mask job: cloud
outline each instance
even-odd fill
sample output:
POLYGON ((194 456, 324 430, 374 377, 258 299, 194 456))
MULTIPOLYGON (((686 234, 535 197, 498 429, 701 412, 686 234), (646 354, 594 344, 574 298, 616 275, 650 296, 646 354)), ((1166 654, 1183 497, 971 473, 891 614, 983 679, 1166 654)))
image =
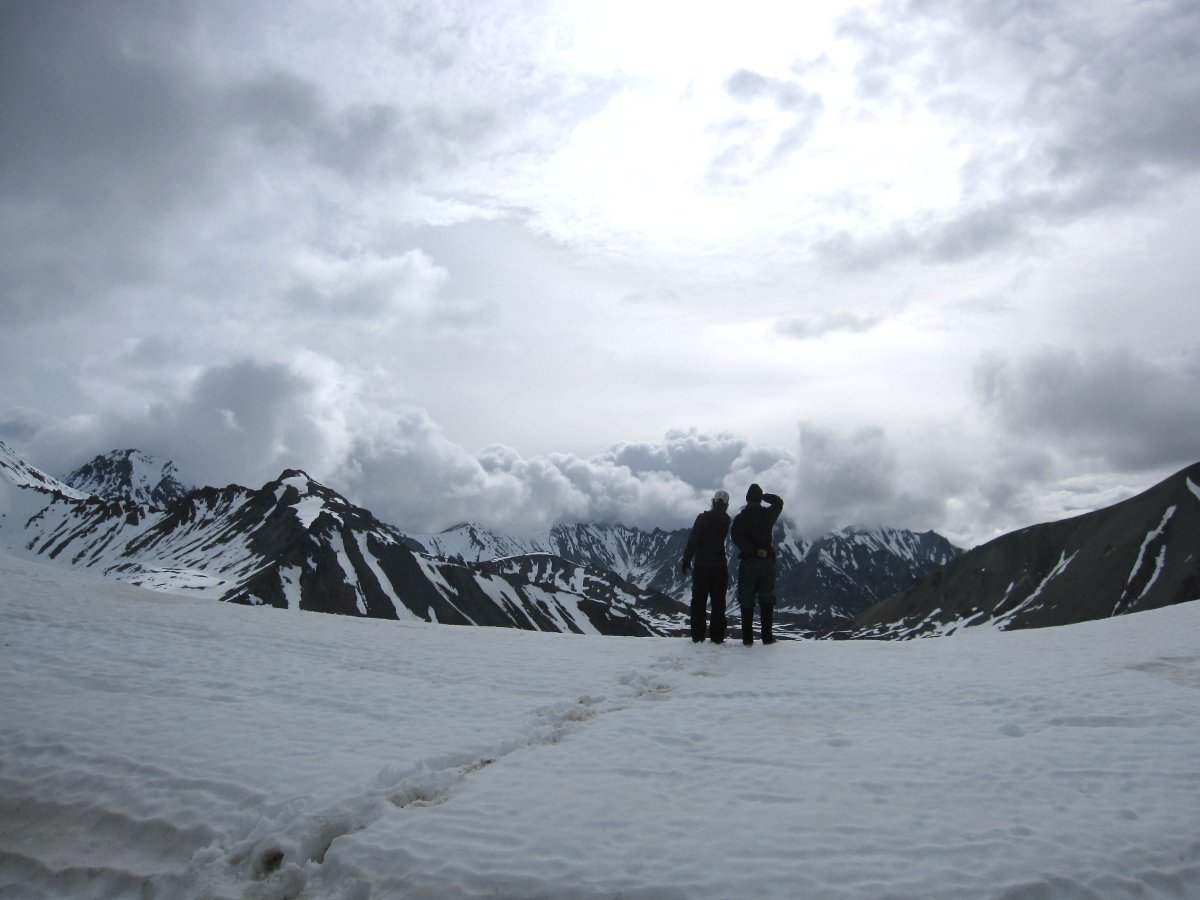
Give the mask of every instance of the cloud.
POLYGON ((885 321, 885 317, 878 314, 860 314, 848 312, 838 312, 829 314, 790 318, 781 320, 776 325, 776 331, 783 336, 800 340, 806 340, 824 337, 832 333, 845 332, 860 334, 870 332, 885 321))
POLYGON ((260 486, 287 468, 301 468, 392 524, 414 533, 433 532, 465 520, 523 534, 566 522, 605 522, 647 527, 685 527, 720 486, 739 496, 753 480, 785 492, 793 480, 794 456, 778 448, 753 446, 744 438, 726 433, 708 435, 695 429, 670 431, 661 442, 620 443, 593 457, 558 452, 524 457, 511 447, 493 444, 474 454, 449 438, 425 410, 400 400, 329 359, 304 352, 290 362, 245 359, 203 368, 175 394, 159 385, 160 397, 139 414, 79 416, 57 421, 14 410, 0 420, 0 436, 51 472, 65 473, 96 453, 128 445, 176 462, 184 478, 199 484, 260 486))
POLYGON ((466 520, 513 533, 535 533, 558 523, 589 521, 672 528, 687 527, 718 487, 728 490, 738 504, 752 481, 784 496, 787 516, 809 538, 852 524, 939 530, 964 546, 1034 522, 1049 521, 1112 503, 1147 486, 1145 473, 1189 464, 1200 441, 1196 359, 1171 366, 1150 364, 1117 352, 1088 357, 1049 351, 1014 361, 990 358, 976 369, 977 396, 993 427, 973 434, 947 425, 896 440, 883 426, 839 428, 803 421, 795 449, 761 445, 733 433, 674 428, 660 441, 625 442, 590 457, 561 452, 527 455, 498 443, 473 453, 449 437, 428 412, 327 358, 306 352, 289 361, 242 360, 203 368, 174 394, 165 385, 142 413, 57 419, 17 409, 0 418, 0 437, 51 473, 62 474, 104 450, 132 445, 178 463, 185 478, 204 484, 240 483, 256 488, 289 467, 301 469, 409 533, 428 533, 466 520))
POLYGON ((167 29, 176 19, 164 10, 147 8, 143 23, 125 31, 134 21, 129 7, 98 2, 72 11, 52 5, 20 2, 0 5, 0 119, 21 125, 0 130, 0 200, 5 212, 0 229, 6 251, 0 258, 0 291, 10 323, 53 317, 70 308, 88 305, 111 285, 151 279, 162 268, 155 237, 182 204, 212 188, 223 157, 216 127, 203 102, 203 86, 145 52, 149 37, 167 29))
POLYGON ((328 252, 331 244, 361 242, 360 225, 391 199, 387 222, 405 221, 397 195, 435 172, 444 171, 491 133, 495 114, 482 102, 445 106, 414 96, 404 105, 354 100, 337 103, 327 85, 265 63, 254 71, 216 69, 202 51, 200 12, 166 4, 143 7, 101 1, 67 13, 51 5, 19 2, 0 5, 0 118, 21 127, 0 129, 0 240, 0 295, 9 323, 46 321, 78 309, 101 313, 127 293, 169 285, 178 293, 201 283, 209 296, 279 272, 300 246, 328 252))
POLYGON ((1199 8, 1186 0, 1091 5, 885 0, 858 8, 830 38, 831 9, 785 16, 766 6, 697 25, 704 38, 664 55, 676 16, 513 3, 299 5, 284 21, 266 4, 96 1, 80 7, 12 0, 0 5, 0 136, 0 427, 58 472, 73 454, 135 444, 193 467, 195 479, 260 483, 296 464, 405 527, 432 528, 466 518, 526 529, 586 517, 685 525, 717 486, 740 498, 751 479, 781 485, 797 518, 827 524, 880 523, 984 532, 1044 515, 1043 496, 1099 496, 1062 483, 1082 466, 1106 486, 1191 451, 1193 413, 1194 367, 1166 358, 1185 347, 1196 274, 1187 257, 1200 164, 1199 8), (1061 340, 1125 345, 1123 368, 1089 353, 1034 365, 1021 342, 1078 322, 1061 340), (963 389, 981 352, 999 345, 1019 355, 979 367, 977 393, 963 389), (1139 405, 1101 377, 1115 366, 1150 399, 1139 405), (1129 415, 1128 435, 1094 398, 1107 389, 1129 415), (981 329, 976 313, 982 296, 993 314, 981 329), (903 308, 903 328, 885 326, 903 308))
POLYGON ((703 434, 694 429, 669 431, 661 443, 642 442, 617 444, 603 456, 614 465, 627 467, 633 474, 662 473, 679 479, 699 490, 714 490, 721 486, 725 477, 747 448, 748 443, 745 438, 727 433, 703 434))
POLYGON ((348 257, 332 257, 309 252, 295 261, 292 274, 293 284, 286 294, 287 303, 296 314, 369 320, 374 328, 385 327, 399 320, 420 321, 432 314, 437 295, 450 278, 448 272, 434 263, 427 253, 417 247, 396 255, 383 255, 363 250, 348 257))
POLYGON ((9 443, 14 446, 26 445, 34 439, 39 432, 53 425, 50 417, 39 411, 16 407, 7 409, 0 417, 0 436, 9 443))
POLYGON ((896 500, 896 464, 894 452, 888 445, 884 431, 878 427, 863 428, 848 434, 804 424, 800 430, 800 457, 797 477, 799 494, 803 497, 805 530, 815 534, 823 533, 839 526, 881 521, 880 517, 896 500))
POLYGON ((985 410, 1015 439, 1045 444, 1070 456, 1083 457, 1125 471, 1147 471, 1166 467, 1181 468, 1196 461, 1200 452, 1200 378, 1194 356, 1165 362, 1140 359, 1121 348, 1088 354, 1062 349, 1049 349, 1014 360, 991 357, 979 363, 974 374, 976 392, 985 410))
POLYGON ((804 88, 798 80, 771 78, 741 67, 725 81, 725 91, 741 108, 715 129, 723 144, 709 165, 708 179, 711 184, 740 183, 782 164, 805 144, 813 134, 824 110, 824 102, 820 94, 804 88), (768 104, 769 112, 751 110, 761 102, 768 104))
POLYGON ((153 449, 156 454, 177 461, 186 475, 198 483, 222 485, 234 481, 256 486, 299 460, 321 459, 331 434, 322 424, 328 410, 321 410, 318 385, 314 378, 284 364, 246 360, 204 369, 180 399, 164 399, 151 405, 144 416, 124 416, 100 423, 94 441, 110 436, 109 444, 153 449))
POLYGON ((509 447, 492 445, 473 456, 449 440, 425 415, 395 421, 371 442, 360 442, 352 449, 340 479, 375 512, 388 514, 414 531, 433 531, 464 520, 522 533, 538 531, 559 523, 586 522, 617 523, 647 528, 686 527, 707 504, 717 486, 742 493, 753 479, 785 489, 792 479, 793 457, 777 448, 754 448, 744 439, 729 434, 707 435, 695 430, 669 432, 662 443, 619 444, 592 458, 559 452, 526 457, 509 447))
POLYGON ((844 19, 839 35, 856 43, 862 53, 856 76, 865 117, 898 110, 909 119, 927 112, 954 136, 955 145, 966 152, 958 161, 961 199, 953 208, 930 207, 917 215, 894 219, 874 229, 843 230, 815 247, 821 259, 851 270, 871 270, 911 256, 932 263, 951 263, 1034 244, 1048 229, 1155 197, 1165 187, 1200 171, 1200 42, 1200 8, 1186 0, 1153 4, 1100 4, 1083 13, 1071 3, 1009 4, 897 0, 870 12, 857 12, 844 19))

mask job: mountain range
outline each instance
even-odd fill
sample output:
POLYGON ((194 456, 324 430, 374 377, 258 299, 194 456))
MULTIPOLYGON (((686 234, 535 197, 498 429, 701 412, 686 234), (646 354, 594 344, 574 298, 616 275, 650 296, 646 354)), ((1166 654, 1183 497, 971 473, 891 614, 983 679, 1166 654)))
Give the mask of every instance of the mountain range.
MULTIPOLYGON (((96 457, 60 480, 37 470, 0 443, 0 471, 19 496, 20 515, 0 512, 0 542, 28 555, 58 560, 155 589, 196 593, 228 601, 391 618, 411 615, 424 620, 622 634, 680 633, 685 627, 690 581, 678 568, 689 530, 648 530, 593 523, 557 526, 540 535, 516 537, 466 523, 433 535, 407 535, 295 469, 256 490, 238 486, 187 488, 175 467, 132 449, 96 457)), ((961 552, 940 536, 884 529, 846 529, 809 544, 785 520, 778 529, 780 606, 777 618, 782 632, 833 626, 961 552)))
MULTIPOLYGON (((685 633, 690 582, 679 568, 689 529, 663 530, 594 523, 559 525, 537 535, 513 536, 466 522, 432 535, 406 534, 295 469, 255 490, 240 486, 187 488, 175 467, 132 449, 99 456, 60 480, 37 470, 0 441, 0 549, 68 564, 159 590, 208 596, 224 601, 352 615, 586 633, 638 635, 685 633)), ((787 518, 777 525, 778 595, 776 622, 782 635, 882 638, 924 637, 984 623, 1004 629, 1064 624, 1200 598, 1200 463, 1133 499, 1074 519, 1026 528, 964 553, 940 535, 884 528, 846 528, 807 542, 787 518)))
MULTIPOLYGON (((671 633, 683 616, 679 604, 668 598, 625 585, 610 574, 564 563, 546 571, 536 582, 496 567, 470 566, 416 552, 403 534, 295 469, 256 490, 235 486, 193 489, 161 509, 141 503, 126 492, 127 485, 94 459, 88 477, 115 488, 109 498, 90 494, 33 468, 0 442, 0 547, 22 556, 52 560, 158 590, 195 594, 231 602, 354 615, 583 633, 642 635, 671 633)), ((116 455, 112 468, 124 468, 125 457, 116 455)))
MULTIPOLYGON (((776 530, 777 570, 777 621, 802 629, 833 628, 955 558, 962 551, 934 532, 917 533, 891 528, 847 528, 828 534, 813 542, 803 540, 792 523, 782 519, 776 530)), ((690 594, 690 579, 679 568, 690 529, 648 531, 621 525, 581 524, 555 526, 540 535, 518 538, 464 522, 435 535, 410 535, 414 548, 441 557, 473 562, 537 553, 554 555, 595 568, 613 572, 634 585, 686 601, 690 594)), ((737 571, 731 544, 730 571, 737 571)), ((731 595, 729 603, 736 613, 736 602, 731 595)))

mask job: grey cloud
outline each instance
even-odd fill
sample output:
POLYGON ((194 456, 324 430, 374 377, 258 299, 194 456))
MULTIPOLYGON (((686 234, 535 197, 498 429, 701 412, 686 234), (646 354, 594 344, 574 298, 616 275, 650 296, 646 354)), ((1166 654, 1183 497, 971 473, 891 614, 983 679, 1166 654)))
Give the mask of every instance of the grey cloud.
POLYGON ((156 399, 140 412, 111 412, 104 415, 85 414, 60 418, 9 411, 3 418, 11 423, 15 420, 22 435, 14 435, 11 427, 0 428, 33 463, 59 476, 101 452, 131 446, 178 464, 184 477, 196 483, 219 486, 234 482, 255 487, 279 474, 283 467, 327 459, 330 436, 320 420, 328 412, 316 381, 280 363, 239 360, 207 367, 180 392, 159 388, 156 399))
POLYGON ((1142 169, 1156 165, 1181 166, 1193 171, 1200 163, 1200 81, 1195 76, 1200 59, 1200 8, 1188 0, 1153 4, 1125 5, 1101 4, 1081 14, 1077 6, 1067 3, 1005 9, 1004 5, 977 3, 960 6, 967 24, 982 34, 998 33, 1009 51, 1020 60, 1034 63, 1027 99, 1032 110, 1061 117, 1061 140, 1050 145, 1063 173, 1091 169, 1142 169))
POLYGON ((992 358, 980 362, 975 373, 976 392, 986 410, 1014 437, 1047 444, 1067 454, 1098 460, 1124 471, 1144 471, 1165 467, 1183 467, 1200 459, 1200 377, 1193 360, 1184 359, 1169 363, 1142 360, 1118 349, 1086 356, 1066 350, 1049 350, 1014 361, 992 358))
POLYGON ((339 476, 365 505, 412 530, 431 531, 465 519, 508 530, 532 532, 563 522, 594 521, 650 527, 683 527, 690 524, 718 486, 739 493, 754 479, 783 488, 793 480, 791 456, 775 448, 749 446, 745 439, 726 434, 706 435, 695 430, 670 432, 662 443, 620 444, 590 459, 563 452, 525 458, 511 447, 492 445, 474 456, 447 439, 422 412, 414 419, 398 420, 374 441, 357 444, 339 476))
POLYGON ((799 81, 771 78, 744 68, 736 71, 726 80, 725 89, 731 98, 744 106, 764 99, 774 105, 783 124, 778 130, 770 129, 739 112, 731 116, 715 130, 726 139, 726 146, 716 154, 709 166, 708 178, 714 182, 738 182, 779 165, 805 144, 814 131, 824 108, 822 96, 804 88, 799 81))
POLYGON ((243 253, 247 240, 297 229, 315 207, 327 219, 365 194, 418 180, 435 168, 453 165, 467 148, 487 138, 494 123, 493 113, 481 105, 445 109, 420 101, 405 109, 379 104, 336 106, 319 86, 299 75, 272 69, 245 76, 221 76, 201 63, 194 46, 201 8, 98 2, 79 6, 18 2, 0 4, 0 155, 0 244, 0 298, 9 324, 52 318, 77 308, 103 309, 117 291, 169 284, 177 291, 203 267, 195 259, 204 252, 227 262, 243 253), (303 198, 303 208, 286 208, 287 198, 303 198))
POLYGON ((883 429, 875 426, 862 427, 847 432, 806 423, 800 423, 800 451, 797 472, 797 490, 802 506, 795 514, 805 533, 815 536, 840 527, 883 524, 925 530, 941 524, 945 515, 946 487, 944 475, 938 487, 919 490, 905 483, 912 474, 902 469, 895 450, 883 429))
POLYGON ((884 320, 884 316, 877 314, 860 314, 849 312, 838 312, 829 314, 785 319, 777 323, 776 330, 780 335, 801 340, 820 338, 833 333, 843 332, 854 333, 867 333, 879 326, 884 320))
POLYGON ((140 178, 169 182, 203 159, 209 146, 195 110, 194 84, 180 78, 165 61, 146 56, 144 42, 128 41, 135 26, 143 33, 164 27, 164 17, 147 6, 144 28, 125 5, 99 2, 76 8, 58 4, 13 2, 0 6, 0 112, 8 124, 0 136, 5 172, 5 194, 9 197, 40 196, 45 190, 57 190, 80 201, 115 192, 125 194, 131 169, 140 178))
POLYGON ((38 433, 50 424, 48 417, 38 411, 19 408, 11 408, 0 414, 0 439, 14 446, 24 445, 33 440, 38 433))
POLYGON ((417 179, 431 171, 455 164, 465 149, 484 141, 498 124, 493 111, 481 105, 447 109, 419 102, 405 108, 383 103, 354 104, 341 108, 334 106, 316 84, 291 72, 271 71, 244 82, 225 85, 215 89, 215 99, 222 107, 222 120, 227 128, 250 129, 264 148, 298 153, 303 161, 317 164, 348 179, 417 179))
POLYGON ((662 443, 639 442, 618 444, 604 454, 604 458, 619 466, 626 466, 636 475, 653 472, 666 473, 680 479, 698 490, 713 490, 720 486, 733 465, 746 449, 748 442, 739 436, 723 433, 711 435, 691 430, 670 430, 662 443))
POLYGON ((726 91, 734 98, 742 102, 752 102, 759 99, 767 99, 773 102, 779 109, 807 113, 815 107, 820 108, 820 97, 804 89, 797 83, 780 79, 770 78, 743 68, 735 72, 726 82, 726 91))
POLYGON ((812 247, 818 258, 849 271, 873 271, 901 259, 916 256, 927 262, 948 264, 973 259, 985 254, 1035 244, 1039 227, 1067 223, 1101 209, 1136 200, 1148 186, 1147 179, 1129 175, 1114 176, 1108 181, 1094 180, 1069 192, 1058 192, 1041 189, 1015 193, 1002 199, 967 207, 953 215, 927 222, 900 224, 878 236, 860 237, 842 230, 812 247))
POLYGON ((180 461, 189 476, 205 484, 244 481, 254 486, 295 461, 317 456, 325 438, 313 415, 312 402, 313 383, 282 365, 249 360, 209 368, 196 382, 186 397, 176 402, 160 402, 151 407, 145 419, 115 422, 113 431, 138 445, 153 447, 162 455, 180 461))
POLYGON ((310 255, 296 264, 285 298, 291 309, 306 316, 313 315, 334 317, 340 322, 356 319, 382 330, 401 321, 410 325, 423 321, 432 311, 435 297, 448 279, 448 273, 419 248, 387 256, 359 252, 342 257, 329 258, 310 255))
POLYGON ((1084 12, 1075 4, 1060 2, 1030 4, 928 0, 900 0, 876 14, 857 13, 845 19, 840 34, 859 43, 864 51, 858 74, 860 98, 867 104, 914 102, 899 93, 901 84, 918 83, 921 102, 942 114, 970 145, 977 130, 1019 132, 1018 142, 982 142, 960 172, 965 196, 977 198, 962 212, 940 220, 896 223, 891 234, 865 240, 844 233, 816 249, 826 260, 854 269, 871 269, 903 257, 916 256, 931 262, 952 262, 1013 247, 1036 236, 1043 226, 1064 223, 1146 198, 1200 169, 1200 22, 1200 8, 1187 0, 1153 4, 1095 4, 1084 12), (988 98, 995 84, 1013 84, 1020 89, 1006 104, 988 98), (990 185, 990 197, 976 188, 990 185))
POLYGON ((652 527, 685 527, 707 504, 713 490, 722 486, 739 497, 752 480, 785 492, 794 480, 794 457, 778 448, 751 446, 745 439, 729 434, 708 435, 694 430, 669 432, 662 443, 622 444, 589 459, 565 452, 524 457, 513 448, 495 445, 473 454, 447 437, 437 423, 421 408, 338 394, 334 387, 344 376, 338 369, 300 373, 294 365, 245 360, 209 367, 176 397, 164 396, 141 415, 47 421, 13 411, 0 418, 0 435, 47 470, 62 474, 99 452, 130 445, 176 462, 184 478, 198 484, 240 483, 256 488, 289 467, 301 468, 392 524, 414 533, 436 531, 464 520, 518 533, 539 531, 561 522, 594 521, 652 527))
POLYGON ((800 433, 801 450, 798 479, 806 507, 806 522, 820 533, 838 526, 874 521, 874 515, 866 512, 890 504, 895 496, 896 461, 882 429, 876 427, 860 429, 849 435, 809 425, 802 425, 800 433))
POLYGON ((172 27, 185 28, 187 22, 155 7, 146 7, 142 26, 127 5, 98 3, 81 6, 14 2, 0 5, 0 118, 7 124, 0 132, 0 237, 6 250, 0 258, 0 292, 10 323, 54 315, 71 306, 86 303, 113 284, 148 278, 158 267, 155 238, 167 216, 210 183, 221 155, 192 80, 180 78, 172 66, 146 55, 146 39, 172 27))

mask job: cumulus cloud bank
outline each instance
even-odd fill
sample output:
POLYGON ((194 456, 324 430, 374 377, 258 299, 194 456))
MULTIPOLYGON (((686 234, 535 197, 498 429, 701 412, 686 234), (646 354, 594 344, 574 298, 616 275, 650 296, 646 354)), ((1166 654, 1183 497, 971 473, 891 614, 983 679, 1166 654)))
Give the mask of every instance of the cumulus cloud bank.
POLYGON ((185 477, 199 484, 241 483, 255 488, 290 467, 300 468, 401 528, 415 532, 436 531, 465 520, 525 534, 565 522, 592 521, 652 527, 680 527, 689 523, 721 486, 737 496, 755 479, 789 491, 793 477, 793 455, 776 448, 750 446, 748 440, 729 434, 706 435, 694 430, 668 432, 663 441, 619 444, 590 459, 566 452, 524 457, 511 447, 493 444, 474 454, 450 439, 426 411, 394 399, 384 402, 337 364, 308 354, 300 365, 246 360, 205 369, 176 397, 155 403, 138 416, 75 417, 55 422, 15 416, 0 423, 0 433, 59 474, 83 461, 78 448, 135 446, 176 462, 185 477))

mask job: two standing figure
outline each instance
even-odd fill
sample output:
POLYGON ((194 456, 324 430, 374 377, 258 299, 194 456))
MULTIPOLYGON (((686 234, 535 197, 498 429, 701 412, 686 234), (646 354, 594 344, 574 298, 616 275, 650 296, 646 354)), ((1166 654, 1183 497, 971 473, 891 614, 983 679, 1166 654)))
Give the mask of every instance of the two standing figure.
POLYGON ((698 515, 689 536, 682 563, 684 574, 691 570, 693 561, 690 619, 692 641, 699 643, 707 636, 717 645, 723 642, 727 633, 726 598, 728 587, 728 568, 725 549, 726 536, 730 536, 739 553, 737 596, 741 611, 743 645, 753 644, 753 625, 756 604, 761 615, 761 637, 764 644, 774 643, 773 616, 775 597, 775 559, 773 536, 774 526, 783 508, 783 500, 776 495, 764 493, 759 485, 751 484, 746 496, 746 505, 731 522, 727 511, 730 496, 724 491, 715 492, 710 509, 698 515), (707 622, 706 607, 711 608, 711 622, 707 622))

